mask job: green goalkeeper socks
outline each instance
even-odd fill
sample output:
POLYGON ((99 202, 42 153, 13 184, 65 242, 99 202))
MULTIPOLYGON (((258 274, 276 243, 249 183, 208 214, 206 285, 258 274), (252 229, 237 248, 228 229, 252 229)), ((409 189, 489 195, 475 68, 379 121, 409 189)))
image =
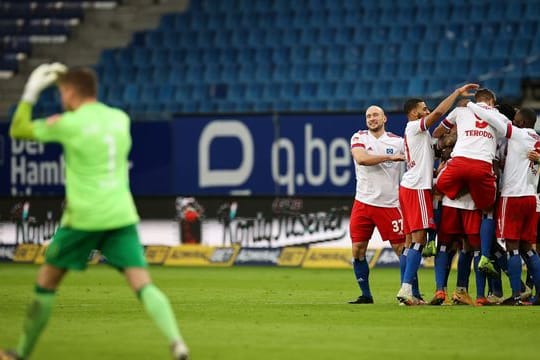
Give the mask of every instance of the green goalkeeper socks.
POLYGON ((139 298, 147 312, 162 332, 167 338, 170 344, 176 341, 183 341, 179 331, 175 317, 168 299, 154 284, 148 284, 138 291, 139 298))
POLYGON ((16 353, 22 358, 28 358, 34 347, 39 337, 46 325, 50 317, 55 297, 55 292, 56 291, 42 288, 36 285, 35 290, 35 298, 29 306, 24 324, 23 333, 20 338, 16 353))

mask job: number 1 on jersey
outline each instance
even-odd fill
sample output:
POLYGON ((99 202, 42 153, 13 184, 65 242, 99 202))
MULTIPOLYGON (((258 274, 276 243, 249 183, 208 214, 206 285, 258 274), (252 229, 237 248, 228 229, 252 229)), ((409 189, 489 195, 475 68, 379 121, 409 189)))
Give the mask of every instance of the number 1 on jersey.
POLYGON ((113 136, 109 134, 108 134, 106 135, 105 135, 103 140, 106 145, 107 145, 108 149, 108 169, 110 174, 114 174, 116 167, 116 159, 117 149, 115 140, 113 136))

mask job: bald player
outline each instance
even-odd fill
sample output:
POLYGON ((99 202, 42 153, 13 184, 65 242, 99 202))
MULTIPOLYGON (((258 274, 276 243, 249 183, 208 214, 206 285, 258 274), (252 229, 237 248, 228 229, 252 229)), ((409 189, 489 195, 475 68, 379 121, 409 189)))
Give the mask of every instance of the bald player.
POLYGON ((399 258, 403 250, 405 239, 402 216, 399 207, 398 193, 400 177, 405 159, 403 138, 386 131, 385 126, 387 119, 382 108, 375 106, 370 106, 365 112, 367 130, 358 131, 351 137, 351 152, 354 159, 357 183, 356 194, 350 220, 350 233, 352 244, 353 265, 356 278, 362 294, 355 300, 348 302, 352 304, 373 304, 373 299, 369 284, 369 267, 366 258, 366 250, 375 228, 377 228, 383 240, 389 241, 399 258))

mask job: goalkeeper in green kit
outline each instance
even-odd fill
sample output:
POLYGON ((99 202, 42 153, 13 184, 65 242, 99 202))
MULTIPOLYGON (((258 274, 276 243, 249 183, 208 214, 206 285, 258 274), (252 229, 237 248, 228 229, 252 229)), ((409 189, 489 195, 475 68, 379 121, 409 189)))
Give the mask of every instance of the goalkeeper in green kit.
POLYGON ((130 118, 122 111, 97 101, 97 80, 92 70, 85 68, 67 69, 62 63, 42 64, 34 70, 30 76, 10 127, 11 138, 60 143, 63 147, 66 167, 66 195, 67 203, 60 226, 46 252, 45 263, 38 271, 34 297, 25 320, 22 334, 16 349, 11 351, 0 351, 0 360, 28 359, 40 335, 48 322, 55 299, 55 292, 68 270, 84 270, 90 253, 94 249, 100 250, 109 264, 121 271, 132 289, 137 295, 149 315, 170 342, 173 359, 188 359, 188 350, 179 332, 175 317, 167 297, 152 283, 139 239, 136 225, 139 220, 129 187, 128 170, 128 155, 131 147, 130 118), (65 112, 49 118, 31 121, 32 108, 42 90, 56 82, 65 112))

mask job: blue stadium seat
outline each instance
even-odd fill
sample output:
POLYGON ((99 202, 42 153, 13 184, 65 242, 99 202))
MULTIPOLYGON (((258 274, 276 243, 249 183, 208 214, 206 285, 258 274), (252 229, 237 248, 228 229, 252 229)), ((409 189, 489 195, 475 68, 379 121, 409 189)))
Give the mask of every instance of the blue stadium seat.
POLYGON ((513 58, 523 58, 530 55, 530 41, 527 39, 520 38, 513 40, 511 47, 511 53, 513 58))
POLYGON ((286 83, 281 86, 280 97, 281 99, 289 101, 293 101, 297 98, 298 94, 298 85, 294 83, 290 82, 286 83))
POLYGON ((456 44, 455 53, 455 57, 458 59, 470 59, 471 57, 471 43, 467 42, 460 42, 456 44))
POLYGON ((435 59, 436 57, 436 47, 437 43, 425 41, 418 45, 419 58, 424 59, 424 60, 429 59, 435 59))
POLYGON ((521 79, 519 78, 511 78, 507 77, 502 80, 502 85, 500 93, 505 97, 517 98, 521 96, 521 79))
POLYGON ((500 25, 498 37, 501 39, 513 40, 515 38, 519 28, 518 25, 519 24, 507 22, 505 23, 500 25))
POLYGON ((388 38, 389 42, 399 44, 399 43, 403 43, 406 39, 407 31, 407 27, 405 26, 391 26, 389 31, 388 38))
POLYGON ((510 52, 511 46, 511 42, 510 40, 506 40, 502 39, 504 40, 498 40, 493 44, 492 55, 493 57, 503 59, 507 57, 510 52))
MULTIPOLYGON (((335 45, 333 46, 329 46, 326 51, 326 55, 325 62, 333 64, 337 63, 341 63, 344 61, 346 48, 347 47, 339 45, 335 45)), ((358 59, 354 59, 354 61, 360 60, 358 59)))
POLYGON ((303 64, 294 64, 291 69, 290 75, 292 80, 295 81, 302 81, 306 79, 307 75, 307 66, 303 64))
POLYGON ((308 62, 313 63, 319 63, 323 62, 326 55, 325 53, 325 49, 321 47, 312 46, 308 48, 308 62))
POLYGON ((395 80, 391 82, 390 89, 389 93, 390 97, 398 98, 399 97, 403 97, 407 96, 408 85, 408 81, 406 80, 395 80))
POLYGON ((279 98, 281 89, 281 85, 276 83, 268 83, 264 85, 263 90, 263 99, 268 100, 274 100, 279 98))
POLYGON ((525 6, 525 11, 524 15, 526 19, 537 21, 540 19, 540 2, 536 1, 528 1, 525 6))
POLYGON ((142 103, 149 104, 155 103, 157 98, 158 90, 157 86, 153 85, 142 85, 140 96, 140 100, 142 103))
POLYGON ((378 26, 372 30, 370 38, 370 42, 377 43, 385 44, 388 42, 389 34, 389 28, 386 26, 378 26))
POLYGON ((172 67, 169 75, 170 77, 170 82, 176 84, 181 84, 185 83, 187 68, 187 66, 186 66, 180 65, 182 66, 174 66, 172 67))
MULTIPOLYGON (((395 80, 397 73, 398 64, 395 62, 384 62, 381 67, 380 76, 383 79, 391 80, 395 80)), ((392 59, 394 58, 390 58, 388 59, 392 59)))
POLYGON ((413 60, 417 55, 416 47, 410 45, 406 43, 404 43, 400 46, 399 55, 399 59, 404 60, 413 60))
POLYGON ((433 43, 440 40, 445 37, 445 27, 442 25, 431 25, 427 30, 425 33, 424 39, 425 41, 433 43))
POLYGON ((152 67, 156 67, 167 66, 171 64, 169 60, 172 60, 172 53, 169 49, 163 48, 158 48, 156 49, 150 50, 151 53, 149 62, 152 67))
POLYGON ((353 92, 354 88, 354 82, 350 81, 342 81, 337 83, 335 95, 336 100, 337 99, 341 99, 345 100, 350 98, 353 92))
POLYGON ((164 84, 159 87, 158 91, 158 95, 157 99, 159 103, 164 105, 165 107, 170 105, 171 104, 175 101, 176 87, 175 85, 164 84))
POLYGON ((307 61, 309 48, 304 46, 298 46, 291 49, 291 61, 296 64, 300 63, 304 63, 307 61))
MULTIPOLYGON (((223 30, 216 32, 214 40, 215 47, 216 46, 222 48, 226 48, 230 46, 236 44, 233 44, 233 32, 230 30, 223 30)), ((246 42, 245 41, 245 38, 244 38, 242 43, 246 42)))
MULTIPOLYGON (((260 48, 254 49, 255 51, 255 62, 258 64, 269 64, 273 62, 274 56, 274 50, 271 48, 262 47, 260 48)), ((279 63, 283 63, 288 62, 284 59, 287 57, 283 54, 276 54, 276 58, 282 62, 279 63), (279 56, 283 56, 283 60, 281 57, 279 56)), ((249 61, 253 61, 253 57, 252 56, 249 61)))
POLYGON ((352 94, 355 99, 363 99, 368 97, 373 82, 364 80, 362 81, 358 81, 354 83, 352 94))
POLYGON ((423 25, 413 25, 407 27, 407 41, 414 41, 416 42, 425 38, 426 31, 426 27, 423 25))
POLYGON ((316 83, 307 82, 301 84, 299 90, 299 97, 301 100, 305 100, 309 101, 316 100, 317 92, 317 87, 316 83))
POLYGON ((345 66, 344 69, 343 75, 343 79, 348 80, 354 81, 362 77, 362 65, 360 65, 356 63, 350 63, 345 66))
POLYGON ((219 64, 220 50, 222 49, 216 48, 206 48, 201 51, 202 61, 203 64, 219 64))
POLYGON ((300 42, 301 45, 310 46, 308 45, 315 44, 318 38, 318 33, 316 29, 312 28, 303 28, 305 29, 301 29, 300 42))
POLYGON ((224 65, 222 69, 222 75, 221 77, 224 82, 229 83, 234 83, 239 80, 239 76, 240 66, 235 63, 227 63, 227 65, 224 65))
POLYGON ((204 82, 207 83, 214 83, 222 81, 222 70, 220 65, 212 64, 210 64, 206 63, 208 64, 204 67, 203 74, 204 82))
POLYGON ((273 66, 271 64, 265 63, 267 64, 263 63, 257 65, 254 79, 259 82, 270 82, 272 79, 273 70, 273 66))
POLYGON ((325 100, 334 98, 336 90, 336 84, 333 82, 325 81, 318 84, 317 98, 321 100, 325 100))
POLYGON ((307 67, 307 80, 312 82, 316 82, 321 80, 323 78, 324 66, 321 64, 309 64, 307 67))
POLYGON ((367 62, 363 64, 362 71, 362 77, 365 79, 374 79, 378 78, 381 72, 381 64, 377 62, 367 62))
MULTIPOLYGON (((520 21, 517 32, 519 38, 525 38, 529 39, 534 38, 538 38, 538 31, 540 27, 540 26, 537 21, 532 21, 528 20, 530 21, 520 21)), ((515 37, 515 32, 514 34, 514 39, 515 37)))
POLYGON ((382 46, 382 51, 381 56, 384 61, 391 59, 393 60, 398 58, 400 50, 400 47, 396 44, 386 44, 382 46))
POLYGON ((272 76, 272 80, 275 81, 282 82, 286 82, 290 81, 290 77, 291 67, 292 66, 284 64, 280 64, 273 67, 272 76))
POLYGON ((368 50, 364 52, 363 57, 363 61, 365 62, 369 62, 378 61, 381 59, 382 55, 382 45, 376 44, 371 45, 368 50))
POLYGON ((229 86, 228 91, 228 99, 235 102, 240 103, 245 99, 246 90, 246 86, 243 84, 237 83, 239 84, 233 84, 229 86))
POLYGON ((540 59, 537 58, 536 60, 532 62, 527 64, 525 67, 525 75, 532 77, 540 77, 540 59))
POLYGON ((133 60, 132 64, 139 68, 148 67, 152 66, 151 58, 152 54, 152 50, 144 48, 134 48, 133 51, 133 60))
POLYGON ((481 82, 481 86, 486 88, 491 89, 496 92, 498 92, 501 87, 501 78, 488 78, 490 79, 482 80, 481 82))
POLYGON ((447 81, 443 78, 428 78, 427 83, 426 92, 429 94, 427 95, 432 94, 439 91, 445 91, 447 81))
POLYGON ((288 28, 284 30, 283 30, 281 42, 282 45, 291 46, 297 46, 300 40, 300 30, 298 29, 288 28))
POLYGON ((473 52, 472 53, 474 59, 487 59, 491 57, 493 52, 492 47, 493 49, 493 44, 492 42, 488 40, 483 40, 485 41, 479 41, 472 43, 473 52))
POLYGON ((411 78, 408 82, 407 93, 408 96, 423 96, 426 92, 426 81, 424 78, 416 77, 415 78, 411 78))
POLYGON ((324 79, 327 80, 331 80, 335 81, 342 80, 344 76, 344 68, 345 67, 340 64, 328 64, 325 66, 324 75, 324 79))
POLYGON ((487 13, 487 20, 494 21, 499 21, 504 18, 505 18, 504 7, 501 3, 495 2, 487 4, 488 8, 487 13))
POLYGON ((410 78, 416 75, 416 63, 411 61, 401 61, 398 63, 397 76, 397 77, 401 79, 410 78))
POLYGON ((360 62, 363 57, 364 49, 362 45, 354 45, 356 46, 351 46, 346 48, 345 55, 345 59, 346 63, 352 64, 360 62))
POLYGON ((251 101, 255 101, 253 102, 260 100, 262 97, 263 91, 263 87, 261 84, 257 83, 251 83, 246 85, 246 100, 251 101))
POLYGON ((354 28, 350 27, 352 28, 338 28, 336 32, 336 36, 335 43, 339 45, 349 45, 354 42, 353 41, 354 37, 354 32, 355 34, 354 28))
POLYGON ((449 59, 453 58, 455 53, 454 49, 455 43, 452 41, 445 41, 443 40, 437 44, 437 48, 435 51, 435 58, 439 60, 444 59, 449 59))
POLYGON ((186 73, 186 81, 193 84, 197 84, 203 82, 204 76, 203 70, 204 70, 202 65, 198 64, 190 64, 186 73))

